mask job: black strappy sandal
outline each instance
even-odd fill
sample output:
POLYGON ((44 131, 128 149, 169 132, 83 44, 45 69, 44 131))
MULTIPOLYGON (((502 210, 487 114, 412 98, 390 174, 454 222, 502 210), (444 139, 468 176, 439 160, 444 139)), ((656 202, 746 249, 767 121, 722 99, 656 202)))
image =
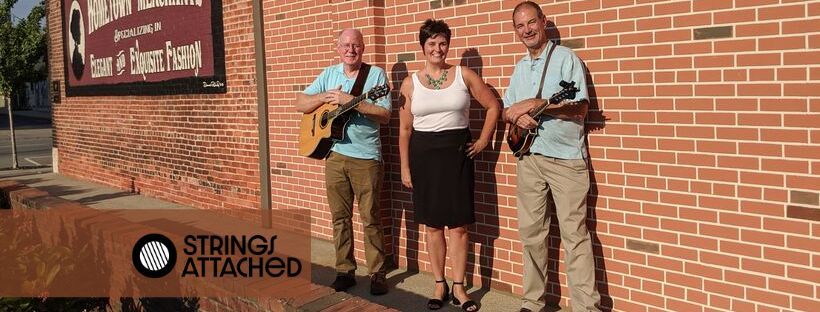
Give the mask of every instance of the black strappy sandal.
POLYGON ((445 302, 449 300, 450 292, 448 284, 446 282, 446 280, 436 281, 436 283, 444 283, 444 293, 440 299, 438 298, 433 298, 428 300, 427 306, 428 310, 436 310, 441 309, 444 305, 445 302))
POLYGON ((455 285, 464 285, 464 284, 463 280, 462 282, 453 282, 454 287, 453 285, 452 303, 457 306, 461 307, 463 311, 472 312, 474 312, 479 311, 480 308, 476 302, 472 300, 467 301, 462 304, 457 298, 454 293, 455 285))

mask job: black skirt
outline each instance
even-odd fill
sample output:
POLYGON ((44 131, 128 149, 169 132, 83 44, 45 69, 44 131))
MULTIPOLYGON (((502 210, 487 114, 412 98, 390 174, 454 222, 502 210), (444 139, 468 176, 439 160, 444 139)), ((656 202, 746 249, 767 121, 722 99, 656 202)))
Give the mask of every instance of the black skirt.
POLYGON ((457 227, 475 223, 474 208, 474 162, 466 154, 467 145, 471 140, 471 135, 469 129, 457 129, 438 132, 427 132, 413 131, 410 143, 410 157, 411 179, 413 186, 413 198, 416 223, 438 228, 445 227, 457 227))

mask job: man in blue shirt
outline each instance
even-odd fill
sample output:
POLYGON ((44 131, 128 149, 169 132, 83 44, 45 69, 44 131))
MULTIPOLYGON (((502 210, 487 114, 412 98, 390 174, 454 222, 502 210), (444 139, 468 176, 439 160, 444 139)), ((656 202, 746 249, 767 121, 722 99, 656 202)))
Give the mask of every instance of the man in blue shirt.
POLYGON ((594 262, 590 236, 585 222, 587 210, 586 198, 589 187, 589 175, 586 162, 587 154, 584 138, 584 120, 588 107, 588 98, 584 67, 579 58, 569 48, 557 46, 552 54, 542 89, 543 99, 536 99, 548 52, 554 43, 550 42, 546 30, 546 18, 539 6, 531 1, 525 1, 516 6, 513 12, 513 23, 518 38, 527 47, 528 52, 515 67, 509 86, 504 95, 504 121, 526 129, 537 128, 537 136, 528 153, 519 159, 517 169, 517 201, 519 229, 522 242, 524 263, 522 312, 541 311, 545 305, 550 217, 548 202, 553 201, 556 210, 562 242, 565 250, 565 261, 573 311, 599 311, 600 297, 595 285, 594 262), (558 86, 561 80, 574 81, 579 90, 573 99, 548 107, 538 121, 527 114, 563 87, 558 86))
MULTIPOLYGON (((365 252, 371 281, 370 294, 381 295, 387 293, 388 289, 385 278, 385 256, 379 202, 383 172, 379 127, 389 121, 391 112, 390 96, 386 95, 374 103, 367 100, 360 103, 355 109, 345 130, 344 139, 334 144, 326 161, 325 175, 327 195, 333 221, 333 233, 336 252, 336 278, 331 287, 338 291, 343 291, 355 285, 356 261, 354 257, 352 217, 354 197, 358 199, 360 216, 364 229, 365 252)), ((296 96, 296 109, 302 113, 311 112, 324 103, 345 104, 354 98, 350 93, 362 65, 362 57, 365 47, 361 32, 354 29, 345 29, 339 33, 337 48, 341 63, 326 68, 303 93, 296 96)), ((364 84, 364 92, 387 82, 384 70, 372 65, 364 84)))

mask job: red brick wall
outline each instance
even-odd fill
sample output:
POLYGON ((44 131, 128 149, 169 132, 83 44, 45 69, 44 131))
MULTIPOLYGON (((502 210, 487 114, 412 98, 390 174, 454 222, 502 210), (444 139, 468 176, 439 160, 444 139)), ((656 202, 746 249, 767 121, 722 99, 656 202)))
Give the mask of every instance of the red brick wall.
MULTIPOLYGON (((254 76, 253 42, 251 16, 251 1, 223 1, 227 78, 231 92, 221 95, 192 95, 153 97, 141 96, 103 97, 63 97, 61 103, 54 105, 54 145, 59 151, 59 169, 61 173, 140 192, 144 194, 204 208, 258 207, 259 189, 257 121, 254 76)), ((49 5, 50 56, 51 79, 61 80, 61 90, 64 90, 63 51, 61 33, 60 1, 50 0, 49 5)))
MULTIPOLYGON (((732 311, 811 310, 820 305, 820 204, 820 82, 820 2, 763 0, 710 1, 580 0, 572 1, 537 1, 557 27, 552 33, 577 52, 589 68, 592 109, 587 123, 593 185, 589 201, 599 285, 605 296, 604 303, 619 311, 732 311)), ((125 188, 133 183, 145 194, 202 207, 257 207, 258 190, 251 1, 223 1, 229 93, 216 96, 65 98, 55 106, 55 125, 61 172, 125 188)), ((493 90, 503 95, 514 64, 525 52, 511 30, 511 9, 518 1, 332 1, 265 1, 265 14, 274 209, 311 208, 316 237, 331 238, 331 229, 324 194, 322 162, 296 156, 298 114, 292 110, 292 99, 325 67, 334 63, 333 38, 342 27, 359 27, 365 34, 367 61, 385 68, 396 90, 402 78, 423 66, 416 36, 419 25, 427 18, 444 18, 455 31, 448 59, 477 69, 493 90)), ((471 229, 473 254, 470 266, 475 282, 520 294, 522 255, 515 215, 515 162, 503 140, 501 128, 491 149, 477 161, 477 224, 471 229)), ((430 270, 420 226, 413 224, 410 194, 399 182, 396 112, 390 125, 382 128, 386 169, 383 197, 384 220, 398 264, 430 270)), ((552 300, 566 304, 568 294, 562 261, 555 263, 550 277, 552 300)), ((51 27, 54 46, 61 46, 56 2, 51 1, 51 27)), ((62 77, 62 54, 52 52, 52 76, 62 77)), ((557 236, 553 236, 553 257, 562 257, 557 236)), ((474 130, 480 128, 479 109, 474 110, 474 130)))

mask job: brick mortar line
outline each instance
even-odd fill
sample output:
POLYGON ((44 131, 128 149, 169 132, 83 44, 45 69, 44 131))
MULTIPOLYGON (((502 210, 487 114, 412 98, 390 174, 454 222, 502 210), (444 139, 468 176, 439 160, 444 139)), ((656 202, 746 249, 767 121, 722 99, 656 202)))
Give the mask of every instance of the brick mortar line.
MULTIPOLYGON (((688 127, 697 126, 717 128, 775 130, 796 128, 808 131, 819 130, 818 128, 775 126, 763 126, 730 124, 700 124, 694 119, 697 115, 712 114, 716 113, 738 115, 755 115, 759 116, 774 115, 779 117, 792 116, 798 116, 813 117, 811 115, 820 115, 820 111, 816 112, 808 112, 748 111, 710 110, 652 110, 650 111, 638 109, 632 110, 608 109, 604 108, 593 112, 607 113, 611 112, 624 113, 673 113, 678 114, 689 113, 693 114, 693 123, 664 122, 639 122, 605 121, 606 124, 625 125, 659 125, 679 127, 688 127)), ((615 137, 636 137, 636 135, 612 134, 603 134, 591 133, 592 136, 615 137)), ((646 138, 669 138, 658 136, 640 136, 646 138)), ((710 139, 713 140, 742 140, 740 139, 710 139)), ((700 97, 707 99, 715 99, 715 97, 700 97)), ((699 97, 690 97, 686 99, 698 99, 699 97)), ((768 141, 756 140, 756 142, 766 142, 768 141)), ((735 97, 734 99, 742 99, 742 97, 735 97)), ((704 140, 709 140, 709 138, 701 138, 704 140)), ((795 142, 783 142, 786 143, 797 143, 795 142)), ((607 130, 604 126, 603 131, 607 130)))
MULTIPOLYGON (((702 14, 729 13, 739 10, 747 10, 752 9, 756 10, 770 8, 778 8, 784 6, 784 4, 775 4, 746 6, 718 9, 701 10, 697 11, 694 10, 694 5, 690 5, 689 12, 672 13, 660 15, 656 15, 655 11, 656 7, 668 3, 674 3, 672 0, 665 2, 659 2, 651 4, 642 4, 622 5, 614 7, 600 8, 588 10, 569 11, 568 13, 556 14, 547 14, 550 20, 559 18, 568 17, 583 13, 585 20, 590 13, 599 13, 603 12, 616 11, 616 17, 615 21, 622 20, 633 20, 650 19, 654 17, 680 16, 684 16, 702 14), (652 17, 636 17, 621 19, 619 15, 621 10, 625 10, 645 7, 652 6, 652 17)), ((448 9, 452 9, 469 5, 474 5, 478 6, 481 3, 471 3, 473 4, 456 5, 449 7, 444 7, 434 10, 448 9)), ((484 16, 490 14, 488 13, 477 13, 475 14, 457 16, 460 18, 464 17, 468 19, 475 16, 484 16)), ((385 17, 415 16, 411 13, 405 13, 403 14, 385 14, 385 17)), ((390 8, 400 9, 398 8, 411 8, 417 4, 396 6, 390 8)), ((805 6, 807 13, 809 4, 807 3, 802 6, 805 6)), ((499 11, 492 11, 491 13, 495 13, 499 11)), ((756 16, 760 12, 755 12, 756 16)), ((605 22, 609 20, 604 20, 600 22, 605 22)), ((580 24, 581 25, 589 24, 591 23, 580 24)), ((487 24, 493 24, 492 22, 487 24)))
MULTIPOLYGON (((707 180, 703 183, 718 184, 733 184, 736 186, 745 186, 758 187, 768 189, 784 191, 796 190, 808 190, 812 192, 817 192, 816 190, 797 188, 790 188, 783 186, 772 186, 756 184, 751 184, 736 182, 729 182, 713 180, 707 180)), ((623 172, 596 170, 596 173, 602 173, 624 175, 628 177, 657 178, 669 180, 695 182, 701 182, 704 181, 696 178, 691 179, 687 178, 669 177, 658 175, 632 174, 627 174, 623 172)), ((745 200, 778 204, 788 204, 791 202, 775 201, 755 198, 699 193, 693 193, 697 196, 708 196, 732 199, 745 200)), ((663 191, 671 193, 693 195, 691 191, 686 192, 668 189, 664 189, 632 186, 622 184, 604 183, 597 183, 597 185, 602 185, 638 189, 643 189, 655 191, 663 191)), ((623 199, 627 197, 616 197, 597 194, 599 197, 618 199, 623 199)), ((721 169, 716 167, 694 167, 694 168, 717 169, 721 169)), ((516 195, 507 195, 502 198, 514 198, 516 195)), ((809 177, 815 177, 811 174, 800 174, 809 177)), ((772 173, 768 171, 762 172, 750 172, 753 173, 772 173)), ((498 184, 506 186, 512 186, 515 184, 498 184)), ((630 162, 630 164, 642 164, 639 162, 630 162)), ((689 165, 677 165, 681 166, 691 167, 689 165)), ((651 202, 654 203, 664 203, 662 202, 651 202)), ((504 204, 500 207, 507 207, 504 204)), ((677 164, 665 164, 668 165, 675 165, 677 164)))
MULTIPOLYGON (((739 181, 742 173, 760 173, 776 175, 778 174, 783 175, 784 185, 786 182, 786 177, 791 176, 806 177, 813 178, 817 175, 810 173, 793 173, 791 172, 785 173, 778 171, 769 171, 745 169, 733 168, 725 169, 717 166, 711 167, 672 163, 648 163, 653 165, 662 166, 664 165, 698 169, 716 169, 736 172, 739 181)), ((685 178, 675 177, 671 179, 694 181, 709 183, 733 184, 737 186, 754 186, 773 189, 788 190, 803 189, 815 192, 819 191, 805 188, 790 188, 786 186, 775 186, 744 183, 737 181, 704 180, 700 178, 685 178)), ((651 175, 636 173, 632 173, 596 170, 596 172, 607 173, 621 173, 627 176, 634 177, 664 178, 669 179, 671 178, 657 174, 659 175, 651 175)), ((734 155, 739 156, 745 156, 742 154, 715 154, 693 151, 691 153, 714 155, 730 156, 734 155)), ((616 160, 624 164, 647 164, 639 160, 633 161, 616 160)), ((793 157, 787 158, 782 156, 781 158, 765 159, 760 160, 771 160, 796 159, 793 157)), ((640 150, 643 151, 658 151, 656 150, 640 150)), ((816 162, 818 159, 811 159, 816 162)), ((661 190, 659 189, 649 188, 655 190, 661 190)), ((760 157, 751 157, 755 159, 760 157)))
MULTIPOLYGON (((753 286, 725 280, 719 280, 703 276, 685 272, 685 267, 683 271, 671 271, 666 269, 654 267, 647 264, 646 265, 620 261, 616 261, 629 267, 629 276, 631 278, 642 280, 652 281, 705 292, 704 289, 691 288, 691 287, 670 282, 666 280, 666 273, 673 273, 691 276, 699 278, 705 281, 707 280, 740 286, 745 289, 746 288, 763 289, 753 286), (631 272, 633 266, 652 269, 664 272, 664 281, 660 281, 642 277, 637 277, 631 272)), ((700 265, 714 269, 720 270, 723 276, 726 270, 753 275, 765 275, 767 285, 770 279, 777 278, 784 280, 791 281, 807 285, 811 285, 810 281, 792 278, 754 271, 752 273, 748 273, 741 268, 732 268, 697 262, 675 258, 658 254, 654 256, 668 260, 680 260, 684 266, 688 263, 700 265)), ((801 295, 780 292, 784 295, 797 297, 808 298, 801 295)), ((632 252, 646 254, 645 252, 636 251, 627 249, 620 249, 632 252)), ((764 289, 770 291, 779 292, 771 289, 764 289)), ((605 258, 604 260, 610 260, 605 258)))
MULTIPOLYGON (((650 111, 639 109, 607 109, 604 107, 597 110, 591 110, 589 111, 605 113, 610 111, 622 113, 644 112, 647 113, 691 113, 695 114, 702 113, 715 113, 732 114, 736 115, 740 114, 755 115, 777 115, 790 116, 797 115, 801 116, 810 115, 820 115, 820 111, 815 112, 809 111, 802 112, 796 111, 751 111, 723 110, 714 109, 712 110, 696 110, 692 109, 688 110, 662 109, 654 109, 650 111)), ((769 126, 733 125, 719 124, 701 124, 705 126, 726 127, 741 127, 755 129, 765 128, 778 129, 783 127, 769 126)), ((734 97, 720 98, 703 96, 701 97, 688 97, 681 100, 688 100, 694 98, 702 98, 716 100, 742 98, 744 97, 734 97)), ((692 124, 666 123, 658 123, 660 124, 678 126, 700 125, 693 122, 692 124)), ((783 96, 776 98, 774 96, 770 98, 746 97, 750 99, 767 100, 777 100, 783 96)), ((619 124, 635 124, 636 122, 607 121, 606 123, 619 124)), ((603 100, 612 99, 618 100, 624 98, 607 97, 605 98, 599 97, 593 99, 599 99, 603 100)), ((673 100, 676 98, 656 98, 656 100, 673 100)), ((820 128, 809 128, 803 127, 803 129, 810 130, 820 130, 820 128)), ((592 133, 589 135, 600 136, 600 134, 592 133)), ((808 99, 805 105, 809 106, 810 102, 808 99)), ((794 97, 799 98, 806 99, 806 97, 794 97)), ((639 100, 637 98, 626 98, 631 99, 639 100)), ((614 135, 603 135, 606 136, 616 136, 614 135)))
MULTIPOLYGON (((720 250, 713 250, 679 244, 675 245, 669 243, 653 240, 650 238, 643 237, 638 239, 645 241, 671 247, 684 247, 690 249, 695 249, 698 251, 711 251, 719 254, 720 250)), ((672 232, 669 230, 657 228, 648 228, 637 226, 632 226, 637 228, 648 229, 664 233, 676 235, 687 235, 705 238, 711 238, 711 236, 700 234, 693 234, 678 232, 672 232)), ((794 266, 808 268, 808 266, 801 264, 783 262, 779 260, 770 259, 763 256, 760 258, 755 258, 738 254, 731 254, 740 257, 745 257, 752 260, 756 259, 760 261, 766 260, 773 262, 785 263, 794 266)), ((742 243, 759 247, 768 247, 771 245, 764 245, 760 243, 752 243, 744 241, 727 239, 714 239, 719 243, 723 242, 732 243, 742 243)), ((797 251, 804 253, 816 254, 818 253, 805 250, 779 246, 777 247, 770 247, 789 251, 797 251)), ((630 239, 636 239, 633 237, 616 234, 607 233, 608 236, 630 239)), ((626 248, 616 247, 611 247, 609 248, 637 252, 642 252, 626 248)), ((616 224, 620 225, 622 223, 607 223, 610 224, 616 224)), ((763 254, 763 250, 761 250, 761 254, 763 254)))
MULTIPOLYGON (((808 67, 805 65, 777 65, 777 67, 765 66, 755 66, 753 69, 752 66, 741 67, 735 66, 711 67, 700 69, 695 68, 681 69, 658 69, 649 71, 643 70, 641 72, 633 71, 607 71, 599 73, 621 73, 642 74, 647 72, 658 73, 674 73, 707 71, 720 70, 754 70, 758 69, 767 70, 771 70, 776 74, 777 69, 805 69, 808 73, 811 69, 820 68, 820 63, 813 67, 808 67)), ((775 80, 768 81, 768 80, 755 81, 745 80, 739 80, 735 81, 728 81, 728 84, 735 84, 739 82, 745 82, 762 83, 769 82, 776 83, 801 82, 805 80, 787 80, 783 81, 775 80)), ((694 81, 681 81, 694 84, 703 85, 727 84, 727 81, 708 81, 704 82, 694 81)), ((655 60, 664 58, 644 58, 640 59, 632 58, 608 58, 604 59, 591 60, 593 61, 624 60, 644 60, 651 59, 655 60)), ((686 56, 691 56, 695 57, 704 56, 711 56, 706 54, 699 55, 687 54, 685 55, 668 55, 668 58, 678 58, 686 56)), ((621 85, 633 85, 624 83, 618 84, 613 83, 611 84, 600 84, 604 86, 621 85)), ((673 84, 670 82, 652 83, 655 84, 673 84)), ((820 80, 812 80, 807 73, 808 81, 820 81, 820 80)), ((814 51, 803 51, 805 52, 815 52, 814 51)))
MULTIPOLYGON (((712 198, 731 199, 738 200, 739 203, 746 201, 761 202, 771 204, 783 205, 785 206, 792 203, 788 202, 784 202, 761 199, 756 199, 725 196, 724 195, 706 194, 693 195, 692 191, 688 192, 667 190, 668 193, 690 195, 698 197, 701 196, 707 196, 712 198)), ((623 200, 624 199, 631 199, 626 197, 619 197, 597 194, 598 198, 623 200)), ((688 207, 703 209, 717 209, 715 208, 702 208, 699 206, 693 206, 674 204, 667 204, 667 205, 679 207, 688 207)), ((636 200, 634 199, 630 201, 641 203, 660 204, 664 204, 664 202, 655 202, 643 200, 636 200)), ((744 213, 740 211, 718 210, 719 211, 732 212, 740 214, 744 214, 757 215, 752 213, 744 213)), ((644 187, 628 187, 632 189, 647 189, 644 187)), ((775 218, 774 216, 766 215, 766 217, 775 218)), ((808 220, 803 220, 806 222, 813 222, 808 220)), ((793 221, 795 219, 787 219, 793 221)), ((607 185, 612 185, 614 184, 604 184, 607 185)), ((614 185, 617 186, 623 186, 621 185, 614 185)), ((801 204, 797 205, 806 206, 801 204)))
MULTIPOLYGON (((607 235, 621 238, 636 239, 657 244, 660 248, 662 246, 677 247, 699 252, 702 251, 707 251, 715 253, 721 253, 719 246, 717 250, 699 248, 701 247, 688 246, 679 244, 675 245, 663 242, 655 241, 644 238, 639 238, 608 233, 607 235)), ((783 262, 779 260, 769 259, 764 256, 760 258, 753 258, 748 256, 737 254, 730 254, 740 260, 746 259, 779 264, 785 264, 784 269, 789 266, 807 269, 815 269, 811 264, 807 266, 802 264, 783 262)), ((610 246, 610 249, 626 251, 648 255, 652 255, 660 257, 671 257, 665 255, 660 251, 656 254, 625 248, 610 246)), ((762 247, 770 246, 757 243, 752 243, 727 239, 714 239, 719 243, 724 241, 729 242, 739 242, 762 247)), ((818 253, 800 249, 795 250, 787 247, 775 246, 774 248, 804 253, 809 253, 816 256, 818 253)), ((668 258, 685 262, 703 265, 710 265, 715 266, 715 264, 709 264, 701 262, 689 260, 682 260, 678 258, 668 258)), ((765 275, 775 277, 779 277, 787 279, 785 276, 776 275, 754 271, 754 274, 765 275)), ((651 229, 661 232, 666 232, 671 234, 675 234, 680 232, 671 232, 661 229, 651 229)), ((694 236, 711 237, 701 234, 689 234, 694 236)), ((742 271, 742 268, 733 268, 731 269, 742 271)), ((641 265, 639 264, 626 262, 632 265, 641 265)), ((731 267, 721 266, 724 268, 729 268, 731 267)), ((764 254, 763 249, 760 254, 764 254)), ((803 280, 807 283, 811 282, 803 280)), ((671 272, 678 272, 676 271, 668 271, 671 272)))
MULTIPOLYGON (((761 218, 761 228, 752 228, 744 226, 732 225, 726 227, 731 228, 761 230, 766 230, 763 226, 763 221, 769 219, 767 220, 787 221, 808 223, 813 225, 813 221, 785 217, 766 215, 762 215, 751 213, 747 213, 740 211, 736 211, 718 210, 714 208, 702 208, 698 206, 674 205, 669 205, 678 208, 687 208, 705 212, 730 213, 743 215, 754 216, 761 218)), ((811 227, 809 227, 809 234, 801 234, 790 232, 785 232, 777 231, 777 233, 781 233, 785 235, 808 238, 815 238, 811 233, 811 227)), ((682 220, 699 223, 707 223, 707 225, 726 225, 719 222, 714 222, 702 220, 696 220, 685 218, 682 220)), ((626 211, 623 213, 627 213, 645 216, 647 214, 651 216, 663 219, 672 217, 658 215, 644 212, 640 214, 630 211, 626 211)), ((635 202, 657 204, 656 202, 649 202, 640 200, 635 202)), ((605 209, 613 211, 622 211, 614 209, 606 208, 605 209)), ((626 224, 625 222, 623 223, 615 223, 618 224, 626 224)), ((649 229, 656 229, 654 228, 646 227, 649 229)), ((681 218, 680 216, 675 218, 681 218)), ((607 221, 613 223, 615 222, 609 221, 607 221)))
MULTIPOLYGON (((773 70, 776 74, 776 69, 806 68, 808 70, 820 67, 820 64, 809 67, 805 65, 786 65, 782 64, 778 65, 757 65, 735 66, 710 67, 698 69, 693 65, 689 68, 665 69, 616 70, 610 71, 596 71, 595 74, 622 74, 627 73, 636 74, 659 73, 669 73, 709 71, 714 70, 754 70, 758 69, 767 70, 773 70)), ((737 81, 717 81, 711 82, 685 81, 693 85, 708 84, 710 85, 722 83, 725 85, 745 85, 743 82, 750 84, 788 84, 788 82, 803 82, 804 80, 790 80, 786 81, 768 80, 753 81, 747 80, 737 81)), ((622 83, 600 84, 595 83, 596 86, 644 86, 660 84, 672 84, 671 82, 657 83, 651 83, 632 84, 622 83)), ((647 57, 639 59, 635 58, 586 60, 585 63, 596 62, 602 62, 624 60, 635 60, 639 61, 648 60, 654 60, 659 59, 654 57, 647 57)), ((492 78, 510 78, 505 76, 493 77, 484 76, 485 79, 492 78)), ((760 98, 762 96, 741 96, 739 97, 760 98)), ((669 98, 689 98, 678 96, 669 96, 669 98)), ((676 56, 672 55, 668 58, 678 58, 686 56, 676 56)), ((654 98, 652 97, 629 97, 632 98, 654 98)), ((810 82, 819 81, 817 80, 805 80, 810 82)), ((806 98, 806 96, 796 96, 794 97, 806 98)), ((740 96, 725 96, 734 98, 740 96)), ((781 97, 772 95, 771 97, 781 97)), ((601 98, 610 98, 608 97, 598 97, 601 98)), ((509 66, 511 69, 514 65, 509 66)))
MULTIPOLYGON (((820 34, 820 32, 810 32, 808 33, 795 33, 771 35, 751 36, 719 38, 705 39, 694 39, 675 41, 667 41, 655 42, 653 37, 653 43, 625 44, 618 44, 606 46, 586 47, 583 48, 571 49, 577 53, 589 51, 605 50, 606 48, 643 47, 672 46, 682 44, 711 43, 714 44, 736 41, 751 40, 757 45, 761 39, 783 39, 784 36, 793 37, 806 37, 807 40, 813 35, 820 34)), ((683 54, 661 55, 655 57, 678 56, 687 56, 691 55, 704 56, 741 55, 745 55, 755 53, 765 53, 788 52, 803 51, 810 52, 815 50, 806 47, 801 49, 773 50, 760 50, 728 52, 715 52, 711 54, 704 54, 700 53, 694 54, 683 54)), ((574 37, 560 38, 564 40, 578 39, 613 36, 611 35, 589 35, 581 37, 574 37)), ((503 43, 505 44, 484 45, 478 47, 493 46, 504 46, 512 43, 503 43)), ((592 61, 603 60, 609 60, 609 58, 603 58, 599 59, 595 59, 592 61)), ((635 34, 643 34, 647 32, 634 32, 635 34)), ((656 58, 654 57, 642 57, 645 58, 656 58)), ((625 34, 632 34, 634 33, 622 33, 625 34)))
MULTIPOLYGON (((670 82, 660 82, 633 84, 623 83, 603 84, 594 83, 596 87, 605 86, 624 86, 628 87, 643 86, 665 86, 669 85, 674 86, 691 86, 721 86, 728 85, 741 86, 763 84, 778 84, 782 85, 791 84, 805 84, 805 82, 820 82, 820 80, 814 80, 809 79, 805 80, 786 80, 782 81, 770 80, 753 80, 722 82, 716 81, 704 82, 692 81, 670 82)), ((771 69, 771 67, 757 66, 756 68, 732 67, 711 67, 707 69, 697 69, 659 70, 625 71, 601 72, 604 73, 622 74, 627 73, 637 74, 654 73, 679 73, 718 70, 722 71, 727 69, 732 70, 744 69, 753 70, 757 69, 772 70, 776 75, 776 69, 771 69)), ((704 98, 720 99, 724 97, 728 98, 775 99, 792 97, 797 98, 807 99, 807 96, 779 96, 775 95, 759 96, 740 96, 723 95, 719 96, 688 96, 684 97, 678 96, 671 96, 668 98, 677 99, 704 98)), ((624 98, 622 97, 598 97, 595 99, 624 98)), ((792 67, 777 67, 777 69, 792 69, 792 67)), ((819 64, 817 68, 820 68, 819 64)))
MULTIPOLYGON (((815 298, 807 297, 791 294, 781 292, 770 289, 763 289, 752 286, 721 280, 717 280, 700 276, 697 276, 705 281, 706 280, 715 281, 743 288, 744 296, 743 298, 736 297, 729 295, 711 292, 707 292, 706 290, 693 288, 678 284, 666 282, 660 282, 656 280, 642 278, 631 276, 636 279, 643 281, 648 281, 657 282, 663 284, 668 284, 688 290, 692 290, 700 292, 710 296, 714 295, 727 298, 745 300, 755 305, 761 305, 771 307, 776 307, 776 309, 783 309, 784 307, 772 305, 768 305, 761 301, 751 301, 755 299, 746 298, 746 292, 747 288, 752 288, 764 292, 772 292, 784 295, 788 297, 790 302, 789 307, 790 309, 793 304, 791 302, 795 297, 800 298, 817 299, 815 298)), ((631 291, 637 291, 655 296, 661 297, 665 299, 681 300, 681 299, 664 295, 659 295, 639 289, 628 287, 629 286, 619 285, 631 291)), ((685 273, 681 275, 696 276, 696 275, 685 273)), ((734 311, 732 310, 722 310, 725 311, 734 311)), ((694 305, 703 305, 698 303, 694 305)), ((686 295, 688 299, 688 292, 686 295)))
MULTIPOLYGON (((780 145, 781 149, 787 146, 805 147, 810 146, 815 146, 815 143, 782 142, 755 140, 718 139, 707 138, 673 137, 649 137, 638 135, 594 135, 606 138, 639 138, 674 139, 690 141, 709 141, 709 143, 755 143, 775 145, 780 145)), ((628 147, 624 147, 590 146, 594 148, 600 148, 605 150, 642 151, 664 152, 675 153, 696 153, 704 155, 727 156, 732 156, 736 157, 741 156, 770 160, 777 159, 819 161, 820 159, 816 158, 791 157, 781 156, 752 155, 737 153, 733 154, 729 154, 709 152, 671 150, 651 149, 644 149, 628 147)), ((740 129, 754 129, 777 130, 781 130, 785 127, 775 127, 767 128, 752 126, 726 126, 718 127, 714 125, 700 125, 696 124, 682 125, 675 125, 673 124, 669 126, 682 127, 690 127, 701 126, 705 128, 716 128, 740 129)), ((627 160, 615 159, 602 159, 608 161, 627 162, 627 160)), ((616 123, 612 122, 611 124, 628 125, 637 125, 634 123, 616 123)), ((647 124, 642 125, 666 125, 664 124, 647 124)), ((800 129, 805 129, 805 127, 793 127, 800 129)), ((807 129, 810 132, 818 129, 807 129)), ((675 165, 670 163, 662 163, 660 164, 675 165)), ((733 168, 731 169, 744 170, 739 168, 733 168)), ((777 172, 775 171, 765 171, 768 172, 777 172)), ((685 165, 689 167, 694 165, 685 165)), ((717 168, 715 167, 706 167, 709 168, 717 168)), ((789 128, 785 130, 793 130, 789 128)))
MULTIPOLYGON (((741 157, 754 158, 760 160, 791 160, 816 162, 820 160, 815 158, 784 157, 762 156, 759 155, 749 156, 745 154, 720 154, 711 152, 691 151, 681 151, 675 152, 667 150, 639 149, 627 148, 601 148, 606 152, 607 150, 626 151, 668 152, 676 154, 692 154, 718 156, 735 157, 741 157)), ((719 169, 731 171, 738 171, 738 173, 751 171, 757 173, 779 173, 784 175, 805 175, 811 177, 817 176, 810 173, 800 173, 776 171, 756 170, 741 168, 736 168, 730 167, 726 169, 716 166, 701 166, 675 163, 655 162, 646 162, 638 160, 633 161, 616 159, 617 160, 606 159, 607 161, 620 162, 626 164, 643 164, 666 165, 675 165, 685 167, 712 169, 719 169)), ((637 173, 631 173, 621 172, 631 176, 658 177, 664 177, 659 175, 649 175, 637 173)), ((739 182, 717 181, 723 183, 734 183, 739 185, 743 185, 739 182)), ((777 144, 764 141, 752 141, 767 144, 777 144)), ((732 143, 718 140, 718 142, 709 142, 712 143, 732 143)), ((675 178, 685 180, 698 180, 697 178, 693 179, 675 178)), ((808 146, 813 145, 809 143, 804 143, 808 146)), ((601 171, 604 172, 613 172, 611 171, 601 171)), ((768 186, 772 188, 777 186, 768 186)))
MULTIPOLYGON (((801 222, 791 218, 769 216, 761 217, 761 228, 754 228, 746 226, 734 225, 729 225, 717 222, 699 220, 677 217, 676 218, 661 216, 644 212, 639 213, 605 208, 609 211, 623 212, 625 214, 630 214, 640 216, 649 216, 660 219, 657 221, 666 220, 676 220, 715 226, 723 226, 727 228, 736 228, 739 230, 745 229, 763 231, 767 230, 763 226, 763 221, 767 219, 783 221, 788 221, 801 222)), ((707 237, 712 237, 707 235, 698 233, 694 234, 686 232, 678 232, 660 227, 656 228, 640 225, 633 225, 625 222, 621 222, 610 220, 604 220, 596 219, 597 222, 601 222, 607 224, 623 224, 644 229, 656 230, 673 234, 682 234, 707 237)), ((786 236, 792 236, 800 238, 816 238, 811 233, 811 229, 809 229, 809 234, 800 234, 789 232, 784 232, 776 231, 776 233, 786 236)), ((715 210, 702 209, 695 207, 691 209, 711 212, 715 210)), ((738 214, 743 215, 756 216, 753 214, 738 212, 731 212, 738 214)), ((722 240, 727 240, 741 242, 746 242, 739 240, 731 240, 727 238, 722 238, 722 240)), ((783 246, 771 246, 786 249, 790 249, 789 247, 783 246)), ((768 246, 757 243, 750 244, 751 245, 768 246)), ((806 223, 811 223, 811 221, 805 220, 806 223)), ((679 206, 688 208, 690 206, 679 206)), ((805 250, 800 249, 801 251, 810 252, 805 250)), ((613 235, 617 237, 622 235, 613 235)))
MULTIPOLYGON (((777 35, 745 36, 736 36, 721 38, 680 40, 656 42, 654 37, 652 44, 643 43, 637 44, 617 44, 609 46, 601 46, 577 48, 572 48, 572 50, 577 52, 582 51, 601 50, 608 47, 634 47, 664 45, 673 45, 681 43, 689 43, 724 42, 742 40, 780 39, 784 36, 793 37, 809 37, 820 32, 781 33, 777 35)), ((627 32, 604 33, 591 35, 569 36, 562 36, 560 41, 579 39, 585 39, 614 36, 651 33, 654 35, 658 33, 673 30, 694 30, 705 28, 733 26, 755 25, 765 21, 757 21, 746 24, 714 24, 724 26, 705 25, 656 29, 642 31, 638 30, 627 32)), ((473 35, 453 37, 461 39, 468 40, 472 38, 482 38, 505 34, 506 33, 489 33, 481 35, 473 35)), ((476 47, 511 46, 519 42, 511 42, 507 43, 501 43, 481 45, 476 47)), ((582 24, 576 26, 591 25, 597 25, 604 26, 604 24, 582 24)), ((404 33, 402 34, 390 34, 393 35, 408 35, 417 33, 404 33)), ((464 47, 458 46, 457 49, 467 49, 470 47, 464 47)), ((792 20, 795 21, 805 21, 805 18, 792 20)), ((794 51, 792 50, 770 50, 772 51, 794 51)), ((394 43, 394 45, 406 45, 401 43, 394 43)), ((507 56, 507 54, 495 54, 501 56, 507 56)), ((769 50, 757 51, 760 52, 769 51, 769 50)), ((480 24, 483 25, 494 25, 492 24, 480 24)), ((387 54, 394 54, 394 51, 387 54)))

